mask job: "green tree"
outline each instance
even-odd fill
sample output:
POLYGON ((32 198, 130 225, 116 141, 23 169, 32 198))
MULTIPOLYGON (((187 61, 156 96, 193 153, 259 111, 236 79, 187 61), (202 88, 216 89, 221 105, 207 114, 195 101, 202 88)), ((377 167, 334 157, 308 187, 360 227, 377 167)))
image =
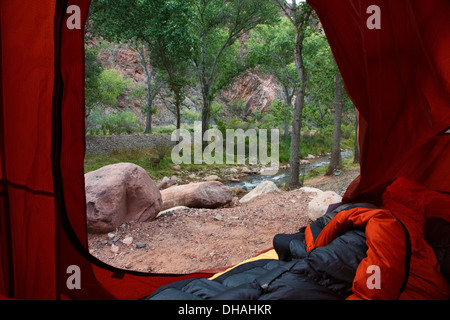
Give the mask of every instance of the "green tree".
POLYGON ((294 42, 292 41, 294 37, 294 29, 288 18, 283 17, 276 24, 270 25, 259 25, 251 32, 251 36, 246 43, 247 51, 247 63, 249 67, 257 71, 267 73, 275 76, 282 89, 283 104, 276 104, 277 108, 273 108, 271 111, 282 112, 283 123, 285 128, 285 137, 287 138, 289 133, 288 126, 291 120, 292 106, 292 100, 295 92, 296 84, 296 72, 294 60, 294 42))
POLYGON ((270 128, 284 126, 285 128, 284 138, 289 140, 289 131, 287 127, 292 119, 292 113, 293 109, 292 105, 286 105, 283 101, 279 99, 275 99, 270 105, 267 113, 263 117, 263 122, 266 128, 270 128))
POLYGON ((192 29, 195 33, 197 42, 195 55, 193 59, 202 93, 203 102, 202 111, 202 134, 208 129, 211 115, 211 104, 219 90, 229 83, 232 78, 242 72, 243 68, 238 62, 239 50, 235 45, 243 35, 258 25, 272 21, 278 18, 278 12, 269 0, 195 0, 193 6, 192 29))
POLYGON ((302 114, 305 103, 307 76, 306 70, 303 58, 303 52, 306 30, 316 19, 313 9, 305 1, 272 0, 277 3, 294 27, 295 32, 294 39, 294 58, 297 76, 295 95, 294 111, 292 123, 292 129, 290 155, 290 179, 289 184, 290 188, 295 188, 301 185, 299 180, 300 166, 300 141, 302 122, 302 114))
MULTIPOLYGON (((164 71, 164 80, 172 93, 174 110, 173 111, 176 116, 177 122, 177 129, 181 128, 181 109, 185 96, 183 89, 191 82, 191 76, 189 72, 194 51, 195 41, 191 27, 189 23, 192 11, 193 0, 179 0, 175 1, 154 1, 153 6, 157 8, 158 17, 157 18, 158 23, 153 26, 150 38, 152 42, 152 62, 164 71)), ((155 14, 154 9, 148 14, 155 14)))
POLYGON ((326 38, 324 34, 318 30, 309 27, 306 33, 304 44, 304 57, 306 69, 310 71, 308 74, 307 89, 309 94, 305 108, 309 117, 304 118, 309 126, 315 126, 316 129, 322 129, 329 126, 333 120, 333 133, 331 149, 331 157, 329 166, 325 175, 331 175, 337 170, 342 168, 341 150, 340 149, 342 133, 341 125, 342 125, 346 114, 350 116, 350 122, 353 122, 354 107, 344 89, 343 85, 343 81, 326 38))
POLYGON ((344 96, 343 79, 338 69, 335 76, 335 112, 333 131, 333 135, 332 150, 331 155, 330 162, 325 175, 331 175, 337 170, 342 168, 342 161, 340 144, 341 140, 341 128, 343 108, 343 94, 344 96))
POLYGON ((303 111, 303 126, 313 129, 321 129, 329 124, 329 110, 333 108, 334 94, 334 79, 337 68, 334 63, 334 59, 325 35, 319 30, 312 28, 307 28, 304 43, 304 61, 306 70, 308 70, 307 87, 307 102, 303 111))
POLYGON ((101 63, 97 59, 97 52, 87 46, 85 46, 85 103, 86 107, 85 116, 87 118, 89 117, 93 109, 96 107, 100 100, 99 76, 102 70, 101 63))
POLYGON ((179 76, 186 65, 180 62, 190 58, 185 55, 191 52, 192 43, 189 30, 187 26, 190 15, 191 0, 92 0, 89 25, 91 32, 109 41, 123 43, 136 50, 141 64, 144 69, 147 84, 146 91, 146 107, 147 119, 145 132, 151 132, 151 121, 153 101, 163 85, 163 81, 167 80, 169 86, 174 92, 177 101, 182 101, 181 90, 184 82, 178 82, 179 76))

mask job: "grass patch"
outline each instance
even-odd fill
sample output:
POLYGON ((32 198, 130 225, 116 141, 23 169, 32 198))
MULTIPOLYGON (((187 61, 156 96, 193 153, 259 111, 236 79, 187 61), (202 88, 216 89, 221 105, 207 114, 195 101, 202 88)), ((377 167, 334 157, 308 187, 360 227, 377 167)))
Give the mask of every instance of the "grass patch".
POLYGON ((230 167, 235 165, 219 164, 180 164, 180 169, 175 168, 171 158, 171 153, 172 147, 162 150, 159 148, 138 149, 124 150, 115 150, 111 153, 107 155, 85 155, 84 167, 85 173, 97 170, 107 165, 126 162, 135 164, 145 169, 146 171, 152 179, 157 180, 175 175, 179 177, 185 176, 194 173, 206 170, 204 169, 221 171, 226 168, 230 167), (151 159, 157 159, 160 161, 157 163, 151 159))
POLYGON ((172 175, 177 171, 173 168, 171 159, 165 155, 161 160, 159 157, 157 149, 152 149, 147 149, 116 150, 107 155, 86 155, 84 165, 85 173, 93 171, 107 165, 125 162, 135 164, 145 169, 152 179, 160 179, 166 176, 172 175), (158 164, 154 163, 149 159, 160 159, 160 160, 158 164))

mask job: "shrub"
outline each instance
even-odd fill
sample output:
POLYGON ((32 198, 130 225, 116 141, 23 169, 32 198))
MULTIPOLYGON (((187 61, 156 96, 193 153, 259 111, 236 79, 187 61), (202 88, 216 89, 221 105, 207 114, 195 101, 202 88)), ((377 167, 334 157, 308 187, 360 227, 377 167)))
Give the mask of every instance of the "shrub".
POLYGON ((176 130, 176 126, 174 125, 169 125, 165 126, 156 126, 152 127, 152 133, 155 134, 169 134, 169 135, 176 130))
POLYGON ((103 114, 96 108, 88 118, 87 123, 87 129, 90 134, 96 134, 103 133, 103 135, 114 134, 131 134, 135 132, 139 129, 139 120, 130 110, 116 112, 116 113, 103 114))
POLYGON ((103 104, 110 106, 115 106, 120 95, 126 90, 131 87, 131 81, 125 79, 123 75, 116 69, 103 69, 99 76, 99 89, 100 99, 103 104))
POLYGON ((187 123, 192 124, 196 121, 202 120, 201 119, 201 112, 199 111, 187 109, 182 109, 181 112, 182 117, 186 120, 187 123))

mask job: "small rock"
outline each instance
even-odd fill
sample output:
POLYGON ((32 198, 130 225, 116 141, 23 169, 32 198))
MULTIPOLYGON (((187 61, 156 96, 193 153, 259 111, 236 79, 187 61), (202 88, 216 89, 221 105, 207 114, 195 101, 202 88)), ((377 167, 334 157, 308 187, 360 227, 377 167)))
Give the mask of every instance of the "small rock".
POLYGON ((275 183, 269 180, 266 180, 261 183, 254 189, 249 193, 242 198, 240 200, 241 203, 247 202, 256 197, 261 196, 259 195, 275 192, 280 192, 279 188, 275 185, 275 183))
POLYGON ((203 180, 208 181, 219 181, 221 180, 220 177, 219 177, 216 175, 210 175, 208 176, 203 180))
POLYGON ((141 242, 137 242, 136 244, 136 248, 140 248, 140 249, 145 247, 146 245, 146 243, 141 242))
POLYGON ((113 233, 108 233, 108 238, 112 240, 115 236, 115 234, 113 233))
POLYGON ((129 245, 133 242, 133 238, 131 237, 127 237, 123 239, 122 242, 127 245, 129 245))
POLYGON ((303 187, 298 190, 301 191, 311 195, 311 196, 315 196, 320 194, 324 192, 323 191, 319 189, 311 187, 303 187))
POLYGON ((162 211, 158 213, 157 218, 161 218, 159 217, 170 215, 174 213, 179 210, 183 210, 188 209, 190 208, 186 206, 176 206, 162 211))
POLYGON ((118 253, 119 249, 119 247, 113 244, 111 246, 111 252, 116 253, 118 253))
POLYGON ((177 184, 177 177, 175 176, 173 176, 169 179, 168 177, 164 177, 160 183, 158 185, 159 190, 163 190, 169 188, 169 187, 177 184))
POLYGON ((220 214, 216 214, 214 218, 215 220, 220 221, 222 220, 222 216, 220 214))
POLYGON ((279 169, 278 165, 273 167, 267 168, 266 167, 262 168, 259 172, 260 175, 269 176, 276 175, 278 173, 279 169))
POLYGON ((241 173, 248 174, 258 174, 260 170, 250 168, 246 167, 242 167, 241 169, 241 173))
POLYGON ((328 191, 317 194, 317 196, 312 199, 308 205, 308 216, 311 221, 315 221, 326 213, 328 206, 334 204, 339 203, 342 199, 342 197, 332 191, 328 191))

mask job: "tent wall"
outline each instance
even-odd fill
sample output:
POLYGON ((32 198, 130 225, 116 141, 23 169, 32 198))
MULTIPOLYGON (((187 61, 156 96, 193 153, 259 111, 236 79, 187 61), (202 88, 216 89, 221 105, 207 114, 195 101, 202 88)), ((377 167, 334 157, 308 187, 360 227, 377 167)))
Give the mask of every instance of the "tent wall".
POLYGON ((0 153, 1 167, 0 204, 0 296, 21 299, 136 299, 146 296, 162 285, 185 278, 211 276, 209 272, 184 275, 158 275, 125 271, 114 268, 99 261, 88 253, 84 175, 85 136, 84 119, 84 32, 83 27, 88 13, 90 1, 23 0, 25 1, 0 1, 1 72, 0 153), (81 13, 81 29, 71 29, 67 27, 67 20, 73 12, 67 13, 67 7, 77 5, 81 13), (79 267, 81 287, 75 288, 67 285, 73 272, 71 266, 79 267))
POLYGON ((39 291, 42 298, 52 298, 56 287, 55 216, 53 192, 53 180, 51 162, 51 138, 52 116, 49 107, 52 103, 54 71, 53 36, 54 4, 48 1, 24 1, 19 8, 16 1, 0 1, 1 43, 2 99, 1 109, 1 176, 2 182, 1 235, 1 272, 2 276, 1 293, 7 295, 28 297, 39 291))

